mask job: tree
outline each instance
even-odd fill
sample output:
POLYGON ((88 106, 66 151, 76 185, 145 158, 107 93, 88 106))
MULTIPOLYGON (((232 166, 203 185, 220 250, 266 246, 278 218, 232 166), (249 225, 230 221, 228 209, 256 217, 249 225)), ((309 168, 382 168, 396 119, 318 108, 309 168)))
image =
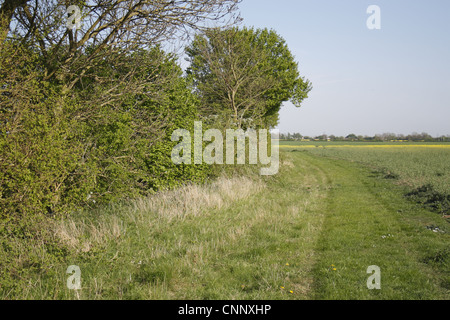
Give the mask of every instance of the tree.
POLYGON ((295 133, 293 136, 294 139, 297 140, 301 140, 302 139, 302 135, 299 133, 295 133))
POLYGON ((186 50, 190 64, 188 74, 193 77, 196 89, 202 101, 202 110, 204 115, 210 118, 218 118, 224 125, 241 127, 274 126, 278 123, 278 113, 283 102, 291 100, 298 108, 311 89, 310 82, 301 77, 298 70, 298 65, 283 39, 274 30, 246 28, 239 29, 235 27, 226 29, 212 28, 195 37, 192 43, 186 50))
POLYGON ((209 21, 232 23, 239 19, 235 14, 239 0, 118 0, 112 1, 98 0, 90 1, 42 0, 5 0, 0 8, 0 44, 4 41, 5 35, 9 32, 12 37, 36 49, 45 61, 44 80, 57 79, 63 82, 65 91, 69 91, 77 83, 87 76, 89 70, 102 63, 105 57, 120 51, 132 52, 136 50, 153 46, 176 35, 180 37, 186 35, 188 31, 202 29, 202 25, 209 21), (78 5, 81 13, 81 30, 69 29, 66 24, 68 19, 66 11, 69 5, 78 5), (88 51, 87 48, 96 48, 88 51))

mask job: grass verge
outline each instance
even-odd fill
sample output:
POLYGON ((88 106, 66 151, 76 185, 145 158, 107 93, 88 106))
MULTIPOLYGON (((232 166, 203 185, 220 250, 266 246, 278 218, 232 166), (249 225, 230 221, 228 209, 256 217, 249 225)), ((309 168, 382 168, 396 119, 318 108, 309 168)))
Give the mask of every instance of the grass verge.
POLYGON ((3 299, 267 299, 448 299, 450 283, 448 246, 450 242, 448 224, 436 214, 414 205, 403 197, 403 188, 355 163, 316 156, 306 152, 282 152, 280 174, 270 177, 260 177, 255 170, 237 166, 239 175, 230 174, 204 186, 188 186, 127 204, 115 204, 95 211, 85 212, 47 224, 49 235, 41 240, 19 239, 1 253, 4 265, 13 266, 17 272, 9 282, 3 281, 0 293, 3 299), (81 271, 81 290, 69 290, 66 285, 69 275, 65 273, 69 265, 78 265, 81 271), (381 270, 381 290, 368 290, 367 285, 367 267, 377 265, 381 270))

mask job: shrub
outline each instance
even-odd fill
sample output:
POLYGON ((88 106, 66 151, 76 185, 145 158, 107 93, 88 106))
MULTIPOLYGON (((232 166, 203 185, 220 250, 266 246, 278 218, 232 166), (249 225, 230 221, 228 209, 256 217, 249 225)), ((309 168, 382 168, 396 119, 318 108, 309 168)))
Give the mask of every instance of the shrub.
POLYGON ((416 189, 406 194, 406 198, 407 197, 427 208, 442 214, 450 214, 450 195, 441 193, 434 190, 433 185, 427 184, 416 189))

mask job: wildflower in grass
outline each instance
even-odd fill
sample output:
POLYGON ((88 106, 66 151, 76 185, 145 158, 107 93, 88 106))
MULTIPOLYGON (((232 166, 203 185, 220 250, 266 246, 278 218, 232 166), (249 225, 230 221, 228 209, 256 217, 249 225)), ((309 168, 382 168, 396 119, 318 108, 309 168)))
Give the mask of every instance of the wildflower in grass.
POLYGON ((338 269, 334 268, 331 270, 335 271, 338 269))
POLYGON ((282 286, 280 288, 284 290, 286 288, 282 286))
POLYGON ((291 290, 292 291, 288 291, 292 294, 295 293, 291 290))
POLYGON ((286 263, 286 266, 289 266, 289 263, 286 263))

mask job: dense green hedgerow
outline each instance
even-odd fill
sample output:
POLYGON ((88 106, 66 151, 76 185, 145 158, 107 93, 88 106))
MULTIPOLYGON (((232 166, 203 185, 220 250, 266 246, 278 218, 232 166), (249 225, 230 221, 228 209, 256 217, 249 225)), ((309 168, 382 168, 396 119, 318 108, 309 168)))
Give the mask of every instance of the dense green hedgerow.
POLYGON ((162 189, 173 187, 185 181, 202 180, 205 176, 205 167, 182 167, 173 165, 170 156, 174 143, 170 141, 171 132, 179 128, 192 128, 197 116, 197 102, 174 59, 157 48, 133 54, 117 53, 123 56, 112 61, 123 61, 119 68, 105 62, 95 69, 95 77, 104 76, 112 80, 104 82, 87 81, 75 87, 69 93, 63 93, 61 84, 43 81, 39 56, 10 42, 1 49, 1 127, 0 206, 2 215, 53 214, 64 213, 84 205, 93 205, 136 196, 162 189), (115 73, 125 73, 137 63, 141 69, 139 76, 146 77, 146 84, 139 95, 129 93, 126 87, 138 82, 131 78, 129 83, 114 83, 115 73), (103 104, 102 99, 112 87, 122 89, 120 97, 103 104))

